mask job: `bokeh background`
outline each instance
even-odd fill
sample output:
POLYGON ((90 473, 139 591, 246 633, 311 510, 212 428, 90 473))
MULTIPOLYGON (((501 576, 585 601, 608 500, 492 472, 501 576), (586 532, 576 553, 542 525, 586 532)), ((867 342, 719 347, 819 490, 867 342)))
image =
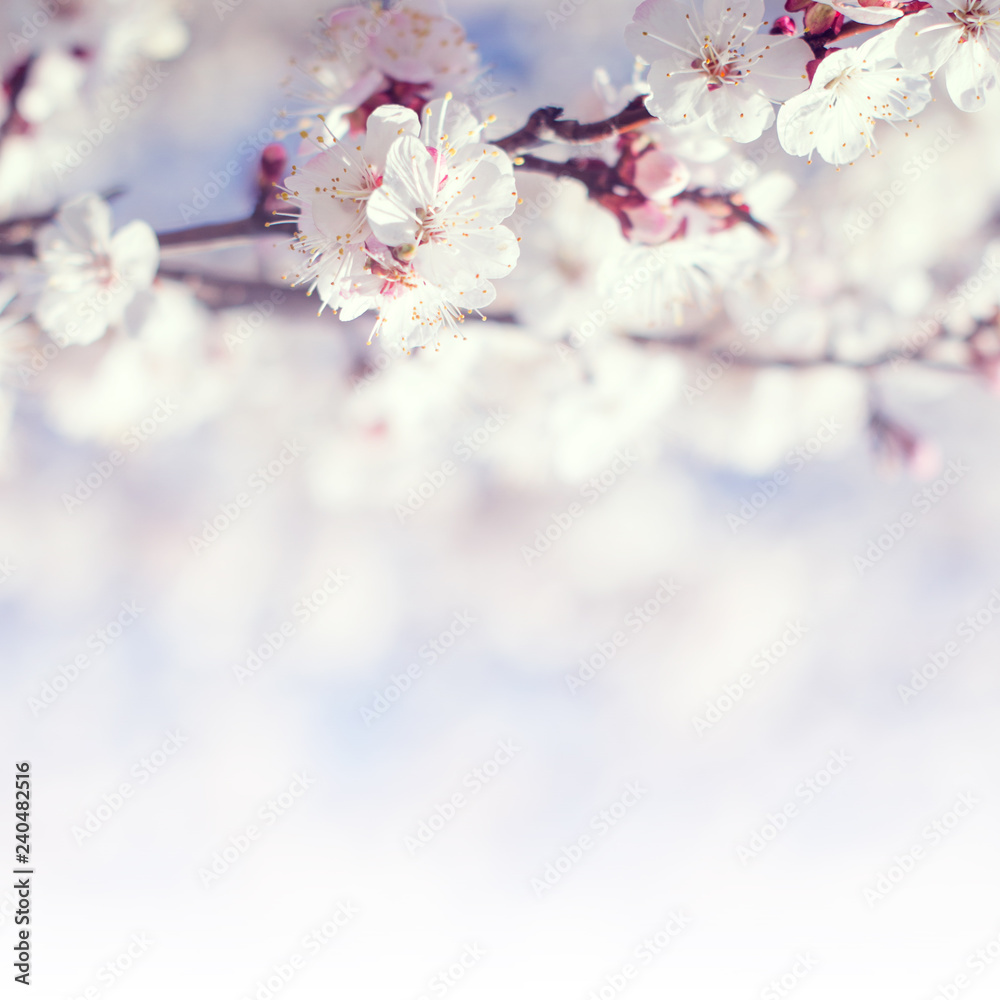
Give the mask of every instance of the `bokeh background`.
MULTIPOLYGON (((916 362, 870 376, 842 365, 733 369, 689 399, 705 357, 605 330, 576 348, 559 339, 584 318, 581 290, 607 250, 605 221, 567 186, 545 217, 526 226, 521 265, 498 304, 530 309, 526 323, 470 323, 466 338, 409 357, 366 345, 369 320, 344 325, 293 297, 259 324, 252 303, 212 311, 169 282, 143 335, 64 351, 28 386, 9 376, 0 499, 2 740, 6 765, 28 758, 34 778, 34 995, 47 998, 517 997, 858 998, 994 997, 1000 983, 997 838, 999 593, 1000 407, 987 379, 935 372, 916 362), (69 510, 62 497, 165 399, 174 410, 85 502, 69 510), (887 465, 867 427, 871 395, 920 439, 919 460, 887 465), (253 501, 206 547, 190 540, 248 488, 253 501), (959 653, 912 697, 899 688, 949 641, 959 653), (537 557, 524 552, 576 502, 583 512, 537 557), (453 470, 416 511, 399 507, 450 460, 453 470), (603 656, 617 631, 627 639, 585 685, 566 681, 603 656), (44 691, 80 653, 90 664, 46 702, 44 691), (382 711, 379 700, 415 662, 421 674, 382 711), (259 493, 248 482, 273 460, 281 470, 259 493), (293 623, 258 670, 249 656, 293 623)), ((775 354, 809 357, 830 342, 859 359, 900 340, 986 260, 997 234, 998 108, 961 116, 941 92, 909 138, 886 127, 882 154, 841 171, 770 152, 760 158, 786 196, 776 216, 784 248, 758 276, 720 296, 733 329, 790 289, 798 304, 767 333, 775 354), (846 227, 897 177, 906 189, 889 211, 852 240, 846 227), (955 137, 936 160, 911 167, 941 130, 955 137)), ((228 5, 93 5, 91 31, 136 21, 131 51, 169 52, 162 84, 77 168, 58 180, 43 168, 86 123, 40 126, 35 147, 0 160, 0 198, 8 217, 42 211, 78 192, 118 188, 116 222, 142 217, 162 232, 184 226, 182 206, 285 108, 320 5, 249 0, 228 5)), ((543 1, 451 0, 494 81, 485 107, 512 129, 540 104, 597 116, 594 69, 624 87, 633 69, 622 35, 632 4, 585 0, 554 25, 543 1)), ((278 283, 287 256, 278 236, 169 263, 278 283)), ((196 219, 199 224, 243 217, 254 204, 256 158, 241 154, 239 173, 196 219)), ((997 306, 997 272, 953 314, 958 327, 997 306)), ((0 888, 0 924, 10 954, 13 894, 0 888)), ((36 5, 11 2, 1 18, 13 33, 36 5)), ((69 32, 63 14, 42 31, 69 32)))

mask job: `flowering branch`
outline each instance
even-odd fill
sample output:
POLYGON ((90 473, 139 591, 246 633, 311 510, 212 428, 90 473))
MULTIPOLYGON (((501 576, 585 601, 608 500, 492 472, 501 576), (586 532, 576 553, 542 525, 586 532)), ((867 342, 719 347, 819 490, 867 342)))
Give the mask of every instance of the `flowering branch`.
MULTIPOLYGON (((699 121, 722 138, 751 143, 775 122, 780 146, 789 153, 843 164, 874 148, 872 130, 890 108, 916 115, 931 99, 924 33, 947 30, 979 46, 980 0, 962 0, 968 8, 962 22, 926 11, 898 52, 879 49, 877 37, 857 48, 833 49, 837 41, 880 28, 867 0, 786 0, 787 11, 805 11, 803 35, 788 16, 770 26, 732 7, 718 20, 705 20, 690 0, 650 0, 637 9, 625 38, 634 55, 648 65, 647 94, 632 97, 617 113, 593 123, 564 118, 562 107, 540 106, 516 132, 484 144, 483 124, 453 91, 472 93, 479 60, 454 21, 440 15, 420 24, 419 38, 429 31, 451 52, 433 101, 429 81, 384 73, 370 97, 343 117, 352 143, 328 146, 288 173, 284 147, 274 142, 262 150, 253 209, 246 218, 159 233, 129 223, 116 248, 79 247, 94 258, 87 277, 105 297, 117 260, 134 269, 137 258, 145 261, 131 282, 139 289, 158 276, 184 282, 211 309, 241 304, 276 287, 263 282, 202 274, 197 267, 160 266, 182 254, 238 245, 264 237, 279 215, 300 258, 290 277, 294 287, 311 288, 342 320, 377 311, 377 327, 427 343, 490 305, 496 293, 491 279, 505 276, 518 261, 520 239, 505 224, 519 203, 511 172, 533 172, 578 181, 594 202, 613 214, 621 226, 623 266, 635 248, 666 248, 671 268, 657 273, 650 291, 666 329, 671 308, 724 284, 729 267, 743 268, 744 242, 727 240, 728 229, 749 225, 767 240, 776 240, 722 171, 701 170, 696 179, 647 124, 683 128, 699 121), (610 140, 617 153, 546 159, 531 152, 549 144, 578 147, 610 140), (842 136, 832 109, 859 125, 842 136), (667 42, 656 18, 677 19, 667 42), (699 101, 680 100, 676 88, 693 86, 699 101), (470 174, 470 164, 489 163, 482 173, 470 174)), ((402 71, 399 37, 410 37, 410 12, 402 5, 372 16, 366 28, 366 60, 375 50, 402 71)), ((0 223, 0 255, 35 257, 39 229, 60 217, 47 214, 0 223)), ((832 363, 870 371, 899 358, 892 352, 880 360, 848 362, 826 355, 814 359, 737 357, 738 366, 805 367, 832 363)), ((53 243, 42 264, 50 273, 74 264, 60 249, 80 236, 73 224, 53 243)), ((356 11, 331 17, 328 41, 357 32, 356 11)), ((57 282, 50 282, 41 310, 55 323, 57 282)), ((914 0, 890 5, 907 17, 930 6, 914 0)), ((970 342, 970 364, 985 371, 990 359, 979 359, 970 342)), ((69 215, 88 220, 79 203, 69 215)), ((938 364, 920 354, 906 359, 938 364)), ((711 349, 710 340, 687 346, 711 349)))
MULTIPOLYGON (((622 178, 618 166, 612 166, 597 158, 577 158, 562 162, 548 160, 529 154, 517 158, 514 162, 516 168, 524 171, 541 173, 560 178, 570 178, 584 184, 590 197, 598 202, 608 198, 622 199, 631 195, 642 201, 646 200, 641 192, 622 178)), ((754 217, 737 193, 712 192, 705 188, 699 187, 682 191, 674 196, 674 200, 691 202, 710 215, 728 224, 743 223, 749 224, 769 240, 774 241, 777 237, 768 227, 754 217)))

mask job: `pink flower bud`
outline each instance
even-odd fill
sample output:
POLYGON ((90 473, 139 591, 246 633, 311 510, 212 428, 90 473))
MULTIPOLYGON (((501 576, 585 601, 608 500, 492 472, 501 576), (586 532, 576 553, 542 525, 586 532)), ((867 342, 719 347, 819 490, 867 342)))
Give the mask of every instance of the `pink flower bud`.
POLYGON ((638 159, 635 170, 634 186, 648 198, 660 202, 667 201, 685 189, 690 179, 689 169, 675 157, 652 147, 643 153, 638 159))

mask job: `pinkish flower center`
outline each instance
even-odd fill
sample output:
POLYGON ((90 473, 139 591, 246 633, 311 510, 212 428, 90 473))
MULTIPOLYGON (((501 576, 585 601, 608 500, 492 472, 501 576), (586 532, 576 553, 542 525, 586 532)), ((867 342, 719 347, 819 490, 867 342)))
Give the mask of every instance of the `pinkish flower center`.
POLYGON ((963 32, 960 44, 972 39, 976 41, 990 22, 996 26, 1000 26, 1000 19, 992 15, 983 0, 974 0, 963 10, 955 10, 948 15, 963 27, 963 32))
POLYGON ((728 50, 724 53, 719 53, 711 42, 706 42, 703 47, 705 54, 701 60, 694 60, 691 67, 700 70, 709 77, 708 88, 712 92, 724 86, 727 81, 734 82, 741 74, 738 64, 732 57, 732 53, 728 50))

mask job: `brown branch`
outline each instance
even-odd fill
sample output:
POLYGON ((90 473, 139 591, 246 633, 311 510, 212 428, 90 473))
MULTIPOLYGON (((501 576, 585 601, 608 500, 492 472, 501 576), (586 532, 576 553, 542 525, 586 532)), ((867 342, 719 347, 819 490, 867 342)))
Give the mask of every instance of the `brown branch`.
POLYGON ((201 302, 210 309, 216 310, 239 307, 272 297, 275 292, 280 292, 282 297, 273 301, 283 303, 288 300, 300 305, 306 304, 308 299, 303 288, 259 280, 235 278, 179 268, 160 267, 158 277, 182 283, 201 302))
POLYGON ((838 40, 855 36, 859 34, 892 26, 898 22, 894 20, 883 24, 870 24, 851 21, 846 22, 842 27, 840 32, 835 36, 835 40, 838 40))
POLYGON ((730 224, 741 222, 749 225, 770 242, 777 243, 778 237, 770 228, 755 218, 737 193, 728 193, 712 192, 704 188, 687 189, 675 196, 676 200, 691 201, 708 214, 725 220, 730 224))
POLYGON ((241 241, 246 238, 266 234, 264 223, 258 216, 252 215, 246 218, 232 222, 211 224, 160 233, 157 236, 161 249, 176 248, 193 251, 235 241, 241 241))
POLYGON ((563 108, 549 107, 537 109, 521 129, 492 143, 512 156, 516 156, 549 143, 588 144, 611 138, 656 120, 645 108, 643 96, 635 97, 620 113, 601 121, 590 123, 562 119, 563 108))
MULTIPOLYGON (((819 34, 804 33, 801 37, 811 48, 816 59, 823 59, 829 52, 829 47, 836 44, 840 39, 848 38, 871 31, 885 28, 888 24, 870 24, 852 21, 845 21, 838 33, 831 29, 819 34)), ((893 21, 889 25, 897 22, 893 21)))
POLYGON ((857 361, 826 355, 815 358, 768 357, 733 357, 733 367, 751 368, 785 368, 798 370, 830 366, 865 372, 871 372, 898 363, 902 364, 911 361, 920 364, 923 368, 951 374, 969 375, 974 373, 971 368, 931 360, 923 356, 915 356, 908 358, 902 353, 886 354, 864 361, 857 361))
POLYGON ((515 158, 514 163, 516 169, 526 172, 542 173, 551 176, 576 180, 583 184, 592 198, 611 193, 626 194, 634 190, 620 179, 615 168, 596 158, 576 158, 566 161, 553 161, 529 154, 515 158))
MULTIPOLYGON (((210 224, 156 234, 162 250, 178 252, 195 252, 239 245, 253 239, 268 235, 275 235, 280 239, 280 230, 275 234, 269 232, 264 218, 255 214, 243 219, 231 222, 210 224)), ((0 257, 34 257, 36 253, 34 236, 41 224, 51 221, 51 215, 14 220, 0 227, 0 257)))
MULTIPOLYGON (((255 237, 269 235, 268 224, 275 224, 265 207, 263 197, 249 216, 232 222, 216 223, 165 232, 156 234, 161 249, 195 251, 217 248, 244 242, 255 237)), ((41 214, 14 218, 0 222, 0 256, 32 257, 36 255, 34 239, 39 229, 52 222, 56 214, 55 210, 41 214)), ((123 189, 116 188, 102 194, 103 199, 111 200, 123 193, 123 189)))
MULTIPOLYGON (((633 195, 642 202, 645 197, 622 179, 616 168, 596 158, 574 159, 563 162, 549 160, 526 153, 513 161, 517 170, 541 173, 556 177, 576 180, 585 185, 591 198, 602 202, 606 208, 611 208, 615 200, 633 195)), ((750 225, 769 241, 774 242, 777 238, 771 229, 755 218, 736 193, 714 192, 700 187, 686 190, 675 196, 674 201, 689 201, 707 213, 728 225, 743 223, 750 225)))
POLYGON ((32 256, 34 252, 34 236, 38 229, 52 220, 54 213, 50 212, 44 214, 23 217, 7 220, 0 224, 0 256, 32 256))
MULTIPOLYGON (((240 244, 250 239, 269 234, 269 226, 280 225, 274 219, 271 207, 274 203, 272 192, 263 187, 252 212, 248 217, 233 222, 210 224, 156 234, 161 249, 191 252, 240 244)), ((282 204, 282 213, 289 214, 295 210, 282 204)), ((282 230, 278 230, 279 239, 282 230)))
MULTIPOLYGON (((58 210, 52 210, 35 215, 10 218, 0 222, 0 256, 8 256, 31 257, 35 255, 34 238, 40 228, 52 222, 58 210)), ((125 187, 115 186, 101 193, 101 197, 110 202, 126 192, 125 187)))
POLYGON ((977 374, 975 367, 938 361, 930 357, 928 349, 937 341, 937 337, 932 338, 916 350, 892 349, 867 359, 859 360, 838 357, 828 351, 813 357, 738 355, 723 344, 712 345, 696 334, 672 338, 664 338, 633 333, 625 338, 641 346, 678 349, 718 363, 720 356, 724 355, 726 368, 762 369, 775 368, 802 370, 824 367, 836 367, 861 372, 871 373, 893 365, 918 364, 923 368, 948 374, 963 375, 977 374))

